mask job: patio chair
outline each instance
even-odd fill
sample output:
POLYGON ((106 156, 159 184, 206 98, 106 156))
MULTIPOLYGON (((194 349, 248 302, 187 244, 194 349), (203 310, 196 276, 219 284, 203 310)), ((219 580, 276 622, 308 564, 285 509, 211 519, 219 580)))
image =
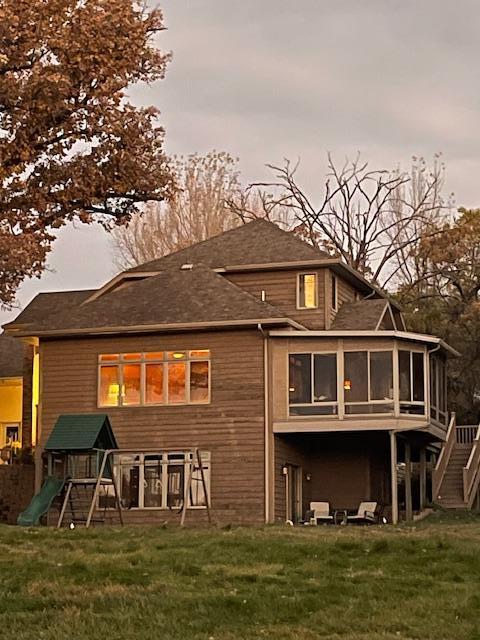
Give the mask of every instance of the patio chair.
POLYGON ((378 521, 377 512, 378 502, 361 502, 358 508, 357 514, 347 516, 347 523, 375 523, 378 521))
POLYGON ((334 521, 334 516, 330 514, 330 506, 329 502, 310 502, 310 509, 311 517, 315 519, 316 523, 328 523, 334 521))

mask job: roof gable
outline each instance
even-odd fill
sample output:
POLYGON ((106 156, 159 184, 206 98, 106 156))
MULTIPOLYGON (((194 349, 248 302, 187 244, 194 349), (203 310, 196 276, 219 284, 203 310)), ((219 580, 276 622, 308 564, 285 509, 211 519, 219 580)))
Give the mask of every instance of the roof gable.
POLYGON ((377 330, 382 319, 389 304, 386 299, 378 298, 380 299, 368 299, 352 302, 345 302, 340 308, 331 326, 331 330, 372 331, 377 330))
POLYGON ((117 449, 118 446, 107 414, 85 414, 65 415, 59 416, 50 434, 44 449, 50 451, 88 451, 96 448, 101 449, 117 449))

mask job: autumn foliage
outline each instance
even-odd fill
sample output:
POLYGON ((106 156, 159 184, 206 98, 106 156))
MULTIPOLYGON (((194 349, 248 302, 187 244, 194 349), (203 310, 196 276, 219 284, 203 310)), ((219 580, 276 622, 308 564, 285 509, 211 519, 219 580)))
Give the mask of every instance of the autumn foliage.
POLYGON ((162 149, 163 135, 156 108, 137 108, 128 101, 125 91, 130 85, 140 82, 149 83, 163 77, 169 56, 155 48, 154 36, 164 28, 160 10, 148 10, 143 3, 130 0, 0 0, 0 305, 10 303, 23 278, 41 273, 53 238, 52 232, 70 220, 76 219, 86 223, 98 221, 105 225, 123 224, 137 211, 139 203, 149 200, 160 201, 171 195, 174 183, 162 149))

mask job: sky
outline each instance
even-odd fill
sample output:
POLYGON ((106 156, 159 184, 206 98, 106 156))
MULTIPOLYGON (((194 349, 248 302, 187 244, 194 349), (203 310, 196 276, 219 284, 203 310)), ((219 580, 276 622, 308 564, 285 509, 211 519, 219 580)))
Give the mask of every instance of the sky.
MULTIPOLYGON (((213 149, 227 151, 240 159, 240 168, 245 182, 269 179, 266 163, 282 163, 284 158, 300 159, 299 180, 314 199, 321 194, 327 151, 340 160, 360 152, 373 168, 408 168, 412 155, 428 158, 441 151, 446 167, 445 193, 454 192, 458 206, 480 206, 480 78, 478 26, 480 18, 479 0, 334 0, 159 0, 168 30, 158 36, 158 47, 174 52, 164 80, 147 87, 136 87, 129 92, 135 104, 153 104, 161 110, 161 120, 166 130, 166 152, 172 154, 204 153, 213 149)), ((41 278, 26 282, 19 291, 17 310, 0 313, 0 324, 10 321, 39 291, 96 288, 116 274, 109 236, 97 226, 71 225, 61 231, 49 259, 49 268, 41 278)))

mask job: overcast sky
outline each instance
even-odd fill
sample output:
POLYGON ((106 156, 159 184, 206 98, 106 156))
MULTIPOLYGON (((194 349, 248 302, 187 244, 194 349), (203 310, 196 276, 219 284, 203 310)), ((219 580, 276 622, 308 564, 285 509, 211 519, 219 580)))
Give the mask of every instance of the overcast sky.
MULTIPOLYGON (((360 151, 374 168, 407 167, 413 154, 429 157, 441 151, 447 166, 447 191, 455 191, 457 205, 480 206, 478 179, 480 172, 480 89, 479 40, 480 2, 473 0, 335 0, 160 0, 168 30, 159 36, 159 46, 174 53, 165 79, 151 87, 132 90, 134 102, 159 106, 166 131, 166 150, 170 153, 206 152, 211 149, 224 150, 238 157, 245 181, 269 177, 264 165, 288 157, 301 159, 300 178, 313 196, 324 179, 326 151, 340 158, 360 151)), ((115 273, 107 234, 97 227, 76 227, 62 231, 49 260, 50 270, 41 279, 24 284, 18 296, 22 307, 38 292, 43 291, 99 287, 115 273)), ((0 314, 0 324, 14 317, 18 311, 0 314)))

